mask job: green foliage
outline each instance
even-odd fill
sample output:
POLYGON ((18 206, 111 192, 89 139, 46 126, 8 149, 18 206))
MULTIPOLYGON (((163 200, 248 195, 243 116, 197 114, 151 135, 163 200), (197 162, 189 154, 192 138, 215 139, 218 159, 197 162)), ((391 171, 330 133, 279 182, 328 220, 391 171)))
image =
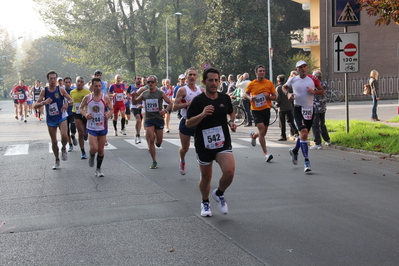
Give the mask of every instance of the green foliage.
POLYGON ((356 120, 351 120, 349 126, 349 133, 346 133, 346 121, 342 120, 327 120, 326 125, 330 133, 330 137, 332 142, 337 145, 358 149, 381 152, 389 154, 399 154, 399 143, 397 140, 399 137, 399 132, 397 127, 386 125, 382 123, 368 122, 356 120))
POLYGON ((91 78, 90 75, 94 73, 94 69, 78 64, 76 59, 77 57, 73 52, 68 49, 62 44, 51 40, 45 37, 35 40, 28 51, 26 52, 26 56, 22 62, 22 67, 20 71, 21 78, 25 80, 25 85, 33 84, 36 79, 39 79, 44 85, 46 81, 46 73, 50 70, 55 70, 60 77, 70 76, 74 80, 78 75, 84 77, 87 82, 91 78))
POLYGON ((359 5, 360 3, 361 9, 365 9, 369 16, 376 16, 380 17, 376 20, 375 25, 383 25, 381 24, 389 25, 391 21, 392 21, 399 25, 399 1, 385 0, 381 0, 377 1, 373 0, 358 0, 359 5))
POLYGON ((288 59, 288 62, 291 67, 291 70, 295 70, 296 61, 297 62, 302 60, 308 63, 308 71, 310 75, 314 70, 320 69, 320 67, 321 66, 317 65, 317 61, 313 56, 312 54, 301 52, 299 52, 288 59))
POLYGON ((397 116, 393 118, 388 121, 389 122, 399 122, 399 116, 397 116))

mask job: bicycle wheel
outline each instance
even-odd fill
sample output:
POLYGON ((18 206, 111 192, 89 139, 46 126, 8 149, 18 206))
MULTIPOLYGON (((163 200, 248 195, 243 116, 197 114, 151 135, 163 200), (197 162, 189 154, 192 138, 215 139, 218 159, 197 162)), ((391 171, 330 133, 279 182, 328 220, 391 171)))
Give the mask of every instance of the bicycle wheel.
POLYGON ((344 98, 344 94, 340 91, 338 90, 336 90, 332 92, 333 96, 333 101, 337 102, 341 102, 344 98))
POLYGON ((235 112, 235 121, 234 121, 238 127, 239 126, 242 125, 246 120, 246 113, 244 109, 240 106, 233 107, 233 108, 235 112))
POLYGON ((278 117, 278 110, 276 106, 272 105, 270 109, 270 115, 269 126, 275 123, 278 117))

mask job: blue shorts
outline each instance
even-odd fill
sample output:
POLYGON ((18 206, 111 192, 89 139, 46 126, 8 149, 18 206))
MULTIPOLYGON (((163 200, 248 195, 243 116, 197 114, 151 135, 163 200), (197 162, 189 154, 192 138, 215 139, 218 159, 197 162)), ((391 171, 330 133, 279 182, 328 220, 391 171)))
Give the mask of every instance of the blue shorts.
POLYGON ((164 120, 146 120, 145 123, 145 127, 150 127, 154 126, 156 128, 154 129, 160 130, 164 129, 164 120))
POLYGON ((67 120, 67 117, 65 117, 63 118, 57 122, 47 121, 47 118, 46 121, 48 126, 53 127, 58 127, 62 122, 67 120))
POLYGON ((186 125, 186 120, 187 119, 183 118, 180 120, 179 127, 179 131, 183 134, 189 136, 194 136, 195 130, 196 132, 196 127, 194 127, 188 128, 186 125))
POLYGON ((33 104, 33 100, 31 100, 27 101, 27 103, 28 105, 32 105, 33 104))
POLYGON ((107 135, 108 131, 108 129, 100 130, 101 131, 96 131, 88 129, 87 128, 87 133, 94 136, 102 136, 107 135))

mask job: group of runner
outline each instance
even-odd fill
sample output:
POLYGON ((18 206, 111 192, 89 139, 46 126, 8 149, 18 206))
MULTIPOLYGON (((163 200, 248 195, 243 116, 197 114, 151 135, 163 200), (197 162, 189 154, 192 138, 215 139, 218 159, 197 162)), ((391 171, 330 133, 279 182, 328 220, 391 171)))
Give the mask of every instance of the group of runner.
MULTIPOLYGON (((68 156, 66 149, 67 143, 78 144, 68 136, 68 107, 72 107, 72 113, 79 136, 78 140, 82 151, 82 159, 86 158, 84 147, 84 138, 88 135, 89 147, 89 166, 93 167, 97 162, 95 174, 98 178, 104 176, 101 169, 108 130, 108 120, 113 116, 114 135, 118 136, 117 125, 118 116, 121 117, 121 134, 125 135, 126 115, 126 100, 131 104, 131 110, 136 120, 136 130, 135 143, 141 143, 140 133, 143 122, 148 148, 152 161, 150 168, 155 169, 159 166, 156 157, 156 147, 161 147, 165 129, 165 116, 173 111, 180 111, 179 134, 181 145, 178 151, 180 174, 186 175, 185 157, 189 149, 191 136, 194 137, 195 150, 201 174, 199 186, 202 198, 201 216, 212 216, 209 200, 210 192, 215 200, 220 213, 226 214, 228 209, 224 193, 231 183, 234 176, 235 166, 231 143, 230 130, 234 132, 237 128, 231 100, 227 94, 219 92, 220 72, 214 68, 205 69, 202 76, 203 88, 197 86, 198 72, 195 68, 189 68, 179 78, 180 87, 172 93, 169 80, 164 80, 164 88, 158 88, 158 78, 153 75, 146 77, 136 76, 134 84, 127 88, 119 75, 115 75, 115 82, 107 91, 106 84, 101 79, 102 71, 95 71, 95 77, 91 81, 90 90, 84 88, 84 79, 77 76, 75 89, 68 91, 71 78, 64 78, 63 86, 57 85, 58 74, 54 71, 47 73, 48 86, 41 91, 33 107, 39 109, 46 106, 46 120, 55 158, 54 170, 60 167, 59 149, 56 134, 59 127, 61 135, 61 160, 67 160, 68 156), (214 160, 218 163, 222 172, 218 187, 211 192, 212 166, 214 160)), ((323 89, 317 79, 307 73, 307 63, 300 60, 296 66, 299 76, 289 80, 283 87, 289 99, 294 101, 294 116, 300 135, 296 142, 296 146, 289 151, 294 164, 298 164, 298 152, 300 148, 304 157, 305 172, 311 171, 307 147, 307 137, 312 123, 313 94, 323 94, 323 89)), ((265 67, 259 64, 255 69, 256 78, 247 85, 245 97, 251 101, 251 109, 258 132, 251 133, 252 145, 255 146, 257 137, 263 149, 266 162, 270 162, 274 157, 267 152, 265 136, 268 128, 271 102, 276 96, 276 91, 272 82, 265 78, 265 67)))

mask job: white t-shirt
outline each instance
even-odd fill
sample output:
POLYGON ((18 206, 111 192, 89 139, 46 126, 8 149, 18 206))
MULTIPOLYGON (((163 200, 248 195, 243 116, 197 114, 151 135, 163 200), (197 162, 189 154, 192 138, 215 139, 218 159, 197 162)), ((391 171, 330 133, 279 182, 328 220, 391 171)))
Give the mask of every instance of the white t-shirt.
POLYGON ((313 107, 313 104, 314 94, 309 94, 308 92, 308 88, 310 88, 316 91, 316 87, 320 85, 320 83, 316 76, 311 75, 307 75, 303 78, 302 78, 298 75, 288 79, 285 85, 291 86, 295 95, 294 104, 296 106, 309 107, 307 108, 313 107))

